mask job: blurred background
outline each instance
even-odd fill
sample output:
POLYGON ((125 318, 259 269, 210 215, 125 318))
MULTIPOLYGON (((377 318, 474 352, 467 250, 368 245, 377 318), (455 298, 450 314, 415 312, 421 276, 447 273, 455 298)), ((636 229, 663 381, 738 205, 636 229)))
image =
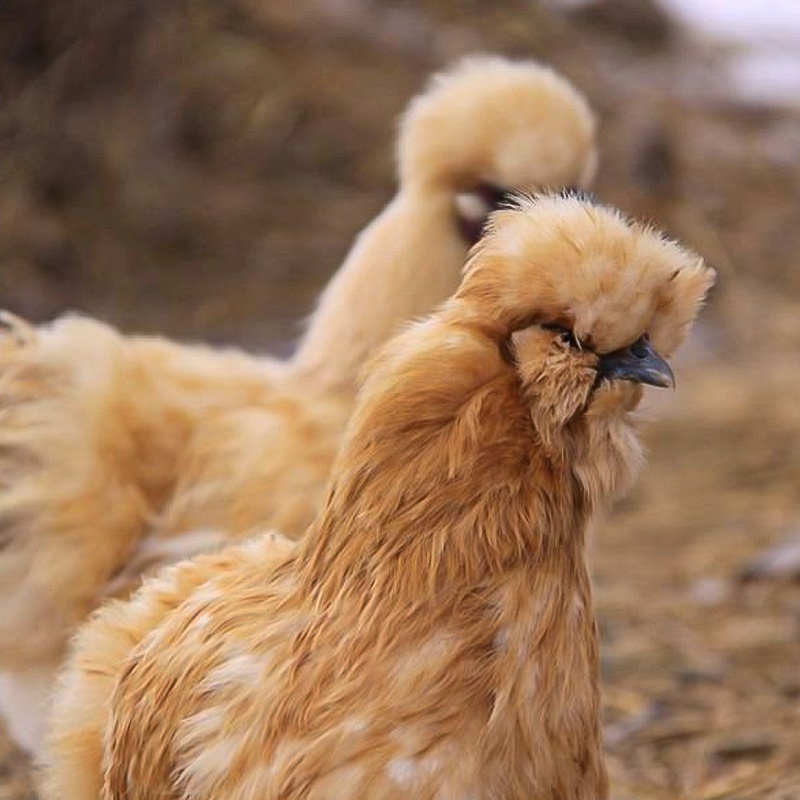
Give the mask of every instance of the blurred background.
MULTIPOLYGON (((602 199, 656 223, 704 254, 721 276, 712 302, 677 364, 679 391, 649 396, 644 413, 650 462, 634 494, 597 527, 593 557, 602 637, 607 748, 616 800, 800 799, 800 4, 795 0, 507 0, 115 0, 4 0, 0 5, 0 305, 37 322, 76 308, 128 330, 241 345, 260 352, 289 353, 318 292, 345 254, 356 232, 386 203, 394 188, 393 140, 397 115, 431 72, 465 53, 489 51, 549 61, 584 90, 600 118, 601 162, 597 192, 602 199)), ((0 736, 0 800, 32 798, 29 764, 0 736)))

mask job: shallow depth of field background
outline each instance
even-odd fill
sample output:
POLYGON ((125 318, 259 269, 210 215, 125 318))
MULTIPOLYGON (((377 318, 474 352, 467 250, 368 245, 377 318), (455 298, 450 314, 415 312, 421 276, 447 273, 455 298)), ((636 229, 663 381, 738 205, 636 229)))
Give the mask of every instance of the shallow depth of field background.
MULTIPOLYGON (((288 354, 317 293, 346 252, 355 233, 383 206, 393 191, 392 143, 396 116, 431 71, 468 52, 489 51, 550 61, 583 88, 599 115, 602 159, 597 191, 602 199, 655 222, 700 251, 720 272, 714 298, 677 363, 677 393, 649 393, 644 414, 650 464, 631 497, 597 527, 593 558, 602 639, 608 757, 616 800, 800 798, 800 3, 733 0, 602 0, 596 2, 437 0, 5 0, 0 6, 0 305, 36 321, 78 308, 124 328, 288 354)), ((31 798, 30 767, 0 734, 0 800, 31 798)))

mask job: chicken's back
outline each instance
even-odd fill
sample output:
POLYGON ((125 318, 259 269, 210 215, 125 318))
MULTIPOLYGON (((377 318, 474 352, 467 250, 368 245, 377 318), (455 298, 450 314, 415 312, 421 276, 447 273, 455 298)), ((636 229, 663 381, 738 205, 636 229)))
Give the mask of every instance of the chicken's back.
POLYGON ((43 797, 79 800, 97 800, 101 793, 103 774, 103 745, 111 697, 120 674, 135 648, 189 597, 219 571, 234 569, 245 563, 256 553, 260 556, 263 569, 268 570, 270 564, 282 562, 294 549, 294 543, 275 532, 261 535, 257 542, 231 546, 217 553, 201 556, 165 569, 151 579, 128 601, 117 601, 106 604, 81 628, 72 646, 75 654, 60 677, 49 719, 48 741, 44 753, 40 792, 43 797))
MULTIPOLYGON (((148 633, 125 661, 114 691, 108 723, 104 798, 144 800, 153 796, 202 799, 224 797, 334 798, 363 796, 387 798, 433 798, 445 783, 456 799, 475 790, 481 764, 469 755, 491 711, 486 671, 479 670, 493 649, 487 633, 472 636, 445 622, 429 604, 406 608, 405 627, 370 616, 369 603, 362 598, 344 601, 335 615, 315 608, 298 595, 291 562, 277 566, 269 578, 256 541, 249 563, 216 572, 148 633)), ((149 602, 146 590, 130 606, 149 602)), ((447 602, 445 616, 453 619, 453 607, 447 602)))
MULTIPOLYGON (((175 490, 187 452, 204 420, 224 416, 230 409, 256 406, 280 430, 283 417, 292 416, 297 397, 279 390, 284 377, 277 362, 244 356, 238 352, 181 345, 153 337, 127 337, 98 321, 72 316, 36 330, 18 322, 0 342, 0 583, 0 709, 17 741, 34 753, 40 745, 42 711, 71 632, 104 598, 139 585, 143 564, 168 563, 222 546, 229 539, 209 524, 182 531, 189 534, 178 543, 166 543, 160 555, 152 549, 151 535, 159 526, 159 514, 175 490)), ((262 440, 254 433, 249 442, 263 453, 282 442, 262 440)), ((303 491, 307 477, 300 471, 297 492, 303 491)))
POLYGON ((258 403, 224 409, 208 415, 194 431, 182 453, 171 497, 140 540, 123 568, 105 590, 106 596, 124 597, 147 575, 166 565, 245 538, 266 527, 275 529, 294 539, 306 529, 322 505, 326 483, 352 404, 351 398, 334 394, 309 403, 307 394, 287 388, 258 403))

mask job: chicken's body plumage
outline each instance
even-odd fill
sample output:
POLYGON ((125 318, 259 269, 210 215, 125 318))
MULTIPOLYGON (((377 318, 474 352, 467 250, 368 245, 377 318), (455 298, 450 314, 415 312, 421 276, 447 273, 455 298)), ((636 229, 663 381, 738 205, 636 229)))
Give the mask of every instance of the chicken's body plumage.
POLYGON ((53 718, 43 794, 54 800, 317 798, 530 798, 534 800, 600 800, 608 795, 600 742, 597 638, 585 549, 587 528, 595 509, 626 490, 641 460, 630 417, 641 395, 640 386, 601 375, 651 382, 663 381, 665 364, 652 347, 670 354, 686 334, 712 276, 697 257, 608 211, 561 199, 541 199, 498 214, 496 227, 476 250, 455 298, 393 340, 372 365, 334 466, 324 509, 297 544, 271 533, 157 575, 128 601, 111 603, 82 629, 63 679, 53 718), (582 344, 574 349, 554 326, 568 325, 582 344))
POLYGON ((515 188, 585 184, 595 168, 594 123, 585 101, 566 81, 540 65, 488 58, 468 60, 440 77, 412 103, 403 120, 399 140, 400 192, 361 236, 324 294, 296 356, 286 363, 148 338, 129 338, 94 320, 69 318, 38 330, 17 324, 0 349, 0 620, 0 706, 16 739, 33 752, 38 748, 41 706, 72 630, 103 598, 126 595, 144 572, 251 534, 256 526, 273 527, 292 537, 299 536, 320 508, 326 478, 353 406, 358 374, 367 355, 391 336, 404 321, 424 315, 454 290, 468 246, 462 230, 479 230, 490 207, 482 204, 485 186, 515 188))

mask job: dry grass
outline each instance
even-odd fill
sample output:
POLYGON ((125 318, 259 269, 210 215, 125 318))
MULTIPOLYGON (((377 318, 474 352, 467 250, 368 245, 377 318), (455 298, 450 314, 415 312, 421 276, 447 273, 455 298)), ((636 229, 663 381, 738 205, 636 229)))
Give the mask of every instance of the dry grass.
POLYGON ((608 748, 618 798, 791 798, 800 790, 800 589, 795 573, 750 580, 748 565, 765 548, 800 532, 800 408, 793 400, 800 389, 800 370, 795 362, 794 373, 763 362, 722 364, 712 361, 687 364, 680 374, 681 387, 667 419, 650 429, 651 458, 643 480, 633 497, 599 528, 596 546, 597 595, 604 640, 608 748))
MULTIPOLYGON (((598 194, 637 214, 651 217, 703 252, 722 274, 716 296, 678 369, 679 391, 651 396, 650 462, 634 495, 598 527, 594 558, 603 639, 608 753, 617 800, 787 799, 800 797, 800 587, 796 566, 753 578, 750 565, 763 550, 800 535, 800 174, 798 115, 738 104, 713 92, 714 55, 685 42, 658 19, 620 25, 620 15, 556 18, 521 1, 502 4, 369 0, 296 0, 292 4, 194 0, 183 18, 173 2, 143 2, 135 19, 90 0, 60 4, 30 0, 0 11, 0 53, 0 288, 5 306, 38 318, 75 304, 129 327, 261 345, 283 345, 356 230, 390 193, 389 121, 431 68, 462 52, 487 49, 550 58, 584 87, 601 114, 605 157, 598 194)), ((19 800, 32 794, 27 764, 0 743, 0 800, 19 800)))

